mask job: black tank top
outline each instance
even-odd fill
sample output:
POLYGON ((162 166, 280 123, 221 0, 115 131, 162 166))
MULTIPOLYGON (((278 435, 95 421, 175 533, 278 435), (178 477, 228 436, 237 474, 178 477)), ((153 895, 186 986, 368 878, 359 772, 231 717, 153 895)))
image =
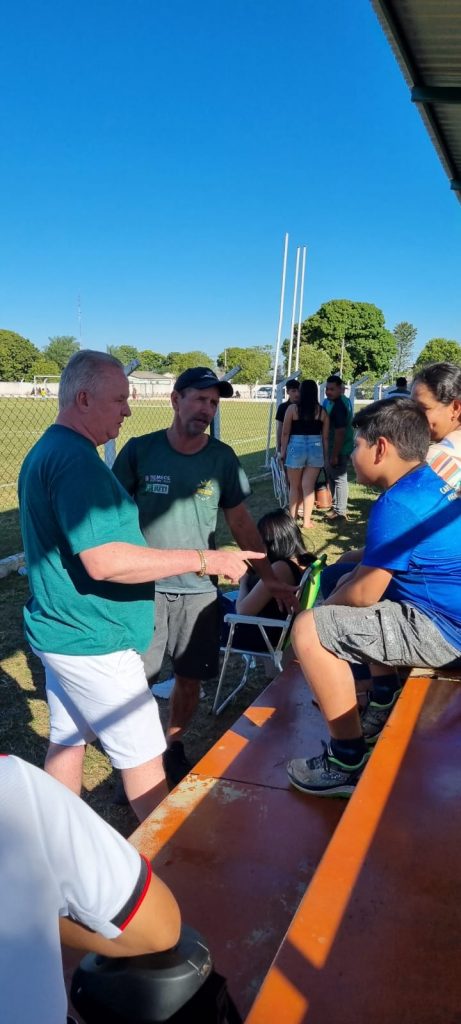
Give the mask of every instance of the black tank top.
POLYGON ((290 436, 310 436, 314 435, 317 436, 322 434, 322 421, 319 419, 299 420, 293 420, 291 424, 291 431, 290 436))

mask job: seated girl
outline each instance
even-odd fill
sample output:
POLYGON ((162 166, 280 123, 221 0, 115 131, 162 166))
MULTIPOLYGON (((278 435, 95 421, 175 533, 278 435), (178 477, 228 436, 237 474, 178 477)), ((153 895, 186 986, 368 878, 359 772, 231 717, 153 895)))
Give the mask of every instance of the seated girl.
MULTIPOLYGON (((289 513, 284 510, 275 510, 264 515, 259 521, 257 526, 266 547, 268 557, 275 575, 280 581, 297 586, 300 582, 306 568, 315 560, 315 556, 306 551, 300 530, 289 513)), ((285 617, 278 607, 276 600, 272 598, 264 583, 250 568, 247 573, 242 577, 236 602, 236 612, 240 614, 280 619, 285 617)), ((259 652, 268 650, 262 635, 257 625, 247 624, 238 624, 234 630, 233 647, 259 652)), ((282 629, 268 627, 266 631, 271 643, 276 646, 282 629)))

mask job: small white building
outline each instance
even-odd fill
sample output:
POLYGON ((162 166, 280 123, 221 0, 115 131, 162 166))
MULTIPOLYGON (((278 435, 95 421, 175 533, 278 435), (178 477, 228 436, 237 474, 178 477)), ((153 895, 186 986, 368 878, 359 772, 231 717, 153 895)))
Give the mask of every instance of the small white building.
POLYGON ((137 369, 128 374, 128 379, 130 386, 130 397, 135 399, 139 398, 166 397, 170 395, 173 388, 176 376, 172 374, 163 374, 137 369))

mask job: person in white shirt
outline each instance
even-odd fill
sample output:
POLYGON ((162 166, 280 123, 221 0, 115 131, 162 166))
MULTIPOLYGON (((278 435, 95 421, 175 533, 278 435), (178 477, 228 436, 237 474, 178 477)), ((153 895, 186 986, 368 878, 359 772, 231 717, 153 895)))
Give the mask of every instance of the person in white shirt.
POLYGON ((0 764, 0 1020, 6 1024, 66 1024, 67 1000, 62 968, 61 944, 111 957, 123 957, 163 951, 177 944, 180 931, 180 914, 175 898, 165 884, 153 875, 150 863, 71 791, 49 775, 15 756, 1 756, 0 764))

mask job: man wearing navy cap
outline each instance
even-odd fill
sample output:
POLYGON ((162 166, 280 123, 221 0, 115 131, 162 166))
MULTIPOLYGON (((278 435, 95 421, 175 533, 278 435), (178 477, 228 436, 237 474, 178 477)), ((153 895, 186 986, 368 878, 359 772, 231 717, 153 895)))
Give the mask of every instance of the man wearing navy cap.
MULTIPOLYGON (((222 508, 230 532, 241 548, 263 551, 260 535, 244 503, 250 491, 248 480, 232 448, 206 433, 217 411, 220 397, 232 397, 233 389, 231 383, 219 379, 209 367, 194 367, 178 376, 171 397, 174 416, 171 427, 129 440, 116 459, 113 469, 118 479, 138 505, 141 529, 149 546, 168 549, 180 539, 181 547, 203 550, 214 548, 218 508, 222 508)), ((172 658, 176 682, 171 699, 167 740, 169 747, 164 756, 165 769, 171 783, 176 784, 190 768, 179 738, 189 723, 198 704, 201 680, 213 679, 218 673, 219 643, 219 624, 216 579, 209 576, 204 557, 200 572, 183 574, 156 583, 154 641, 144 657, 147 679, 152 682, 159 674, 166 649, 172 658)), ((274 595, 290 606, 293 602, 293 589, 278 583, 266 558, 258 562, 257 570, 274 595)))

